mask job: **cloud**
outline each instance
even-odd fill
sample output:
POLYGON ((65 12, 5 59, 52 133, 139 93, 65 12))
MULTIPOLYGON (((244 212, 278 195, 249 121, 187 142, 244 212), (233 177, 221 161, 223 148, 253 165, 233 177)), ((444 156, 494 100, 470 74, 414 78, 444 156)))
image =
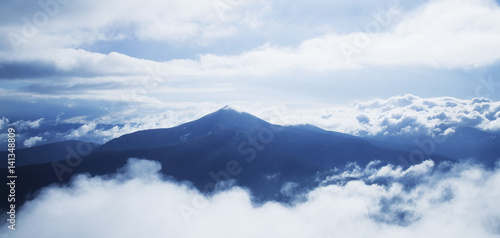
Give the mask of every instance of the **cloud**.
MULTIPOLYGON (((14 122, 9 125, 12 126, 13 126, 20 130, 32 129, 36 129, 39 128, 40 124, 43 123, 44 119, 45 118, 40 118, 38 119, 33 121, 29 121, 19 120, 14 122)), ((7 121, 8 123, 8 120, 7 121)))
POLYGON ((3 129, 4 126, 9 124, 9 119, 4 117, 3 116, 0 120, 0 129, 3 129))
POLYGON ((35 136, 33 137, 32 137, 28 139, 24 140, 23 145, 26 147, 31 147, 38 143, 38 142, 42 142, 43 141, 43 137, 35 136))
POLYGON ((198 119, 212 112, 221 108, 221 106, 212 104, 201 103, 201 104, 186 105, 178 107, 174 106, 169 108, 162 108, 162 112, 154 111, 154 113, 134 110, 123 113, 109 114, 99 118, 90 120, 81 117, 65 119, 63 123, 73 122, 75 120, 82 124, 80 127, 64 131, 57 132, 59 138, 63 138, 69 140, 82 140, 91 141, 97 143, 104 143, 114 138, 127 134, 143 130, 163 128, 169 128, 198 119))
MULTIPOLYGON (((366 32, 364 25, 360 31, 345 33, 327 32, 303 40, 295 45, 284 45, 271 42, 235 54, 227 55, 212 53, 203 53, 194 59, 176 59, 164 62, 157 62, 138 59, 115 52, 104 54, 72 49, 64 44, 48 49, 41 47, 17 54, 5 53, 1 55, 7 76, 18 77, 26 77, 35 74, 39 76, 55 74, 54 70, 60 70, 60 74, 87 75, 136 75, 144 72, 144 65, 148 62, 159 67, 171 77, 190 77, 194 76, 215 77, 253 76, 293 74, 298 71, 303 72, 326 72, 384 66, 391 67, 422 66, 439 69, 476 68, 494 65, 499 60, 500 50, 500 8, 494 0, 473 1, 467 0, 438 0, 428 2, 404 14, 400 12, 397 2, 386 7, 374 16, 366 25, 377 24, 380 30, 366 32), (35 62, 20 74, 18 68, 27 62, 35 62), (380 21, 381 16, 391 23, 391 27, 385 27, 386 23, 380 21), (395 15, 402 15, 396 23, 394 19, 395 15)), ((68 32, 88 31, 106 40, 110 25, 133 25, 132 30, 127 33, 136 37, 177 39, 196 38, 202 35, 219 35, 219 27, 225 28, 242 21, 235 20, 230 23, 220 20, 210 1, 197 1, 192 2, 161 2, 154 1, 148 4, 135 1, 85 4, 84 11, 72 12, 72 19, 60 18, 50 26, 58 28, 49 32, 52 36, 54 32, 68 32), (136 14, 130 15, 129 9, 135 9, 136 14)), ((232 8, 237 15, 248 16, 267 8, 265 3, 259 2, 252 4, 246 1, 238 1, 237 7, 232 8), (240 7, 245 10, 238 12, 240 7)), ((77 42, 83 39, 92 39, 77 33, 67 42, 77 42)), ((66 7, 82 7, 83 2, 76 1, 66 7)))
POLYGON ((401 179, 407 179, 411 177, 418 177, 430 173, 436 164, 431 160, 426 160, 419 164, 412 165, 405 170, 401 167, 390 164, 382 166, 379 166, 381 161, 372 161, 364 168, 359 167, 356 163, 349 163, 343 168, 335 168, 333 175, 329 175, 321 181, 322 184, 341 183, 351 180, 361 180, 370 183, 374 182, 381 178, 389 179, 392 181, 398 181, 401 179))
MULTIPOLYGON (((500 23, 500 8, 497 2, 490 0, 479 1, 461 0, 439 0, 429 2, 412 11, 406 13, 394 27, 384 28, 385 23, 377 22, 377 17, 366 23, 364 28, 375 24, 377 31, 363 29, 362 31, 345 34, 330 33, 308 39, 295 47, 289 47, 265 45, 239 55, 229 56, 203 55, 199 60, 199 64, 209 69, 227 72, 240 72, 258 74, 281 74, 290 70, 319 71, 343 70, 371 66, 424 66, 434 68, 469 68, 487 66, 494 64, 499 60, 500 45, 496 43, 500 40, 500 23)), ((389 19, 400 12, 396 9, 390 8, 385 10, 383 17, 389 19)))
MULTIPOLYGON (((447 86, 457 74, 463 74, 463 69, 496 67, 498 61, 500 36, 498 28, 499 6, 494 1, 438 0, 417 4, 417 8, 404 8, 405 2, 389 5, 385 2, 375 14, 363 14, 366 21, 348 31, 324 30, 287 43, 252 39, 252 44, 236 49, 230 43, 222 42, 223 47, 188 49, 192 53, 169 57, 164 61, 145 59, 129 52, 113 52, 123 50, 120 40, 108 42, 110 50, 98 50, 100 46, 72 47, 65 44, 47 44, 36 39, 32 49, 18 52, 0 51, 0 74, 5 82, 0 90, 1 99, 16 98, 21 101, 92 100, 101 100, 102 104, 117 102, 150 104, 160 108, 169 102, 215 102, 225 105, 228 98, 238 101, 254 101, 256 94, 266 95, 262 102, 309 99, 352 98, 361 94, 365 97, 391 96, 402 92, 423 95, 439 95, 441 90, 427 90, 447 86), (377 21, 378 15, 391 12, 391 22, 376 32, 365 32, 365 26, 377 21), (356 39, 361 36, 368 37, 370 43, 363 47, 356 46, 356 39), (356 48, 347 58, 342 49, 346 44, 356 48), (377 82, 381 78, 387 83, 400 85, 388 88, 377 82), (429 78, 438 77, 443 80, 422 81, 422 77, 429 78), (423 76, 418 70, 431 72, 423 76), (313 78, 312 84, 304 82, 313 78), (312 90, 313 86, 322 88, 312 90)), ((46 28, 41 29, 40 38, 48 30, 53 41, 79 31, 100 35, 102 41, 109 41, 105 33, 121 34, 113 28, 126 28, 126 34, 141 38, 138 30, 148 31, 150 24, 130 23, 136 21, 155 21, 163 16, 205 28, 204 21, 210 22, 218 17, 211 1, 201 3, 194 9, 188 9, 185 16, 165 14, 177 8, 184 10, 186 3, 157 3, 145 4, 133 1, 118 3, 114 1, 108 3, 75 1, 61 7, 58 17, 54 17, 46 28), (137 9, 138 15, 151 11, 144 20, 136 15, 120 12, 131 8, 137 9), (200 9, 208 4, 210 9, 200 9)), ((236 18, 255 19, 242 24, 261 21, 278 29, 288 18, 280 15, 281 23, 268 22, 270 13, 291 14, 280 12, 277 7, 283 5, 277 1, 272 3, 239 1, 232 10, 236 18), (269 11, 262 19, 255 15, 269 11)), ((443 91, 446 95, 463 96, 465 90, 458 87, 446 87, 443 91)), ((488 92, 486 96, 497 97, 488 83, 476 88, 476 94, 488 92)), ((355 8, 347 3, 331 2, 323 10, 339 5, 348 9, 355 8)), ((473 80, 465 80, 460 83, 463 87, 475 87, 473 80)), ((15 20, 5 21, 0 30, 8 30, 15 20)), ((237 23, 218 19, 225 28, 237 23)), ((24 16, 37 13, 37 6, 31 7, 24 16)), ((265 31, 255 30, 264 35, 257 39, 268 39, 265 31)), ((287 6, 289 12, 303 4, 287 6)), ((199 32, 186 38, 199 38, 199 32)), ((171 22, 160 22, 168 29, 171 22)), ((374 3, 370 3, 369 9, 375 8, 374 3)), ((309 10, 317 5, 309 4, 309 10)), ((92 41, 92 37, 80 37, 92 41)), ((176 51, 184 51, 183 45, 176 51)), ((158 32, 157 37, 166 37, 158 32)), ((364 118, 357 118, 369 124, 364 118)))
POLYGON ((5 16, 8 20, 1 30, 5 36, 3 44, 19 48, 42 48, 46 46, 75 48, 90 45, 96 42, 117 41, 127 39, 132 39, 175 42, 189 41, 196 44, 205 45, 211 41, 236 34, 239 30, 251 28, 259 24, 259 17, 265 9, 265 4, 261 1, 257 2, 244 0, 234 1, 204 1, 198 0, 180 1, 158 1, 154 0, 145 2, 133 0, 124 2, 112 0, 105 3, 100 1, 82 1, 78 0, 68 1, 45 0, 26 8, 19 9, 14 3, 5 5, 6 12, 10 12, 5 16), (11 16, 14 11, 18 15, 11 16))
MULTIPOLYGON (((16 212, 17 228, 14 233, 2 225, 0 237, 107 237, 111 236, 126 237, 146 236, 151 237, 267 237, 425 237, 497 237, 500 233, 500 210, 497 205, 497 199, 500 194, 500 173, 498 169, 488 170, 469 164, 446 164, 411 175, 421 178, 416 186, 406 188, 403 183, 393 182, 385 185, 367 182, 362 179, 351 180, 341 184, 331 184, 319 187, 305 194, 305 200, 291 205, 269 202, 257 206, 251 203, 249 192, 236 186, 207 197, 188 185, 163 178, 157 173, 161 167, 158 162, 136 159, 130 159, 127 165, 114 175, 105 177, 91 177, 79 174, 68 187, 47 187, 34 199, 16 212)), ((375 174, 381 169, 374 169, 375 174)))
POLYGON ((408 136, 436 136, 453 134, 456 128, 467 126, 482 130, 496 132, 500 130, 498 126, 500 112, 500 103, 484 98, 460 99, 449 97, 423 98, 408 94, 384 99, 376 99, 365 101, 360 101, 348 106, 339 106, 327 108, 295 109, 286 107, 254 108, 248 111, 253 114, 273 123, 290 125, 299 124, 312 124, 325 129, 360 136, 397 136, 401 135, 408 136))

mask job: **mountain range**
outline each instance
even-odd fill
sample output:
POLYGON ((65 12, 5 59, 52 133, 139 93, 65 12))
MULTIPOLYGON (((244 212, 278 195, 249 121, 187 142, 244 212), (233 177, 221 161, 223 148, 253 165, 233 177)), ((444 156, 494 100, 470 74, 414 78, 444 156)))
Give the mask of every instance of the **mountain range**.
MULTIPOLYGON (((18 205, 33 198, 39 189, 50 184, 67 184, 75 174, 104 175, 114 173, 125 164, 128 158, 140 158, 159 161, 162 166, 161 173, 179 181, 185 181, 205 193, 210 193, 219 188, 234 184, 248 188, 257 202, 270 200, 287 201, 291 193, 282 191, 287 183, 292 183, 296 193, 318 185, 317 176, 352 163, 363 166, 376 159, 383 164, 399 165, 407 167, 427 159, 437 161, 455 161, 461 157, 456 152, 446 153, 452 146, 460 143, 464 144, 468 135, 472 134, 483 139, 478 145, 474 144, 470 151, 488 147, 489 151, 481 151, 475 154, 467 152, 467 157, 486 152, 486 164, 491 164, 490 158, 499 158, 498 138, 469 129, 461 129, 457 138, 451 138, 439 149, 433 149, 432 154, 424 150, 437 147, 428 143, 420 145, 402 144, 380 138, 363 138, 325 130, 311 125, 279 126, 271 124, 252 115, 226 107, 194 121, 171 128, 146 130, 124 135, 101 145, 82 141, 66 141, 42 145, 16 151, 18 180, 16 187, 18 205)), ((8 174, 4 165, 0 170, 1 174, 8 174)), ((5 199, 0 205, 4 209, 8 206, 5 199)), ((5 197, 8 191, 2 190, 5 197)), ((0 152, 5 157, 6 152, 0 152)))

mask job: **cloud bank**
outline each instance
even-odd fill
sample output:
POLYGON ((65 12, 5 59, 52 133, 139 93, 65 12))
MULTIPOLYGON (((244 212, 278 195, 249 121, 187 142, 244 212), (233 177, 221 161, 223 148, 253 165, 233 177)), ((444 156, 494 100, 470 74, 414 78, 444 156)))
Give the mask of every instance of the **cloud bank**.
POLYGON ((480 130, 496 132, 500 131, 500 103, 486 98, 459 99, 450 97, 423 98, 409 94, 391 97, 387 99, 377 99, 365 101, 360 101, 349 106, 342 106, 318 109, 289 110, 285 107, 276 107, 272 110, 264 109, 253 113, 273 123, 284 124, 312 124, 325 129, 356 135, 365 136, 392 135, 429 136, 452 135, 457 127, 472 127, 480 130))
POLYGON ((398 1, 391 2, 381 10, 373 15, 373 19, 358 27, 359 30, 347 34, 329 33, 302 41, 299 45, 292 47, 280 46, 267 44, 244 53, 237 55, 204 55, 196 61, 185 61, 200 69, 205 69, 210 72, 243 75, 255 74, 260 75, 293 73, 297 71, 318 72, 345 70, 374 66, 381 67, 422 66, 441 69, 466 68, 474 68, 492 65, 499 61, 500 44, 496 43, 500 40, 500 24, 491 22, 500 22, 500 8, 496 1, 444 0, 428 2, 409 12, 404 13, 396 23, 396 17, 401 14, 398 1))
POLYGON ((9 43, 15 49, 26 48, 30 49, 43 47, 49 45, 59 47, 79 47, 92 44, 96 42, 116 41, 134 38, 144 40, 179 42, 184 41, 193 41, 199 44, 206 44, 212 40, 226 37, 235 34, 238 30, 250 28, 258 23, 258 17, 265 5, 261 2, 254 2, 242 0, 234 1, 217 1, 224 4, 215 5, 213 1, 190 0, 181 2, 177 1, 113 1, 106 2, 73 0, 69 1, 57 0, 43 0, 22 9, 14 4, 6 4, 7 13, 4 17, 8 23, 1 30, 6 36, 2 43, 9 43), (14 14, 23 15, 19 20, 14 14))
MULTIPOLYGON (((306 108, 290 104, 283 104, 279 106, 269 106, 260 104, 236 103, 230 105, 235 109, 247 112, 274 124, 285 125, 311 124, 324 129, 364 137, 385 137, 389 136, 403 138, 426 137, 452 136, 459 127, 470 127, 495 134, 500 131, 500 102, 484 98, 460 99, 449 97, 423 98, 409 94, 382 99, 376 99, 356 102, 349 105, 343 105, 332 107, 321 107, 317 106, 306 108)), ((109 113, 98 117, 92 117, 81 115, 71 117, 59 115, 55 121, 43 118, 30 120, 21 120, 12 122, 7 118, 0 119, 0 129, 10 127, 19 128, 18 135, 19 140, 26 141, 26 147, 42 142, 47 143, 62 140, 83 140, 101 144, 119 136, 141 130, 173 127, 199 118, 225 106, 212 103, 201 103, 199 104, 181 104, 159 109, 152 109, 144 107, 139 107, 129 111, 109 113)))
POLYGON ((47 187, 32 201, 26 204, 17 214, 18 221, 17 230, 13 232, 4 228, 1 232, 1 237, 129 237, 145 236, 150 237, 351 237, 498 237, 500 233, 500 208, 496 205, 500 194, 500 173, 499 169, 489 170, 470 164, 444 164, 436 166, 429 161, 405 171, 395 167, 374 169, 369 174, 380 177, 392 173, 400 177, 411 176, 420 178, 417 185, 409 188, 395 180, 385 185, 368 183, 361 178, 339 183, 332 183, 317 188, 304 195, 306 199, 291 206, 270 202, 257 206, 251 204, 249 192, 236 186, 207 197, 187 185, 163 178, 158 172, 161 166, 157 161, 130 159, 127 165, 113 176, 101 177, 77 176, 69 187, 47 187))
MULTIPOLYGON (((278 75, 286 73, 293 75, 297 70, 307 72, 325 72, 339 70, 348 70, 362 67, 397 66, 427 67, 441 69, 472 68, 491 66, 498 62, 500 53, 500 8, 497 2, 490 0, 473 1, 469 0, 438 0, 425 3, 407 12, 401 12, 399 0, 385 5, 355 31, 344 33, 329 31, 305 39, 294 45, 285 45, 268 42, 240 52, 231 54, 201 53, 195 58, 179 58, 163 62, 152 61, 171 77, 193 76, 220 77, 278 75)), ((70 69, 77 70, 72 74, 114 75, 118 72, 134 73, 146 61, 115 52, 106 54, 83 50, 81 46, 98 41, 110 41, 132 37, 171 41, 182 41, 188 39, 214 39, 270 23, 266 17, 261 17, 264 13, 277 11, 264 2, 234 1, 214 1, 232 6, 226 12, 233 14, 231 21, 222 20, 212 2, 193 0, 180 3, 173 1, 152 1, 147 4, 135 1, 102 3, 95 1, 91 4, 76 1, 69 5, 67 11, 60 10, 61 16, 53 19, 48 29, 42 27, 36 36, 44 40, 34 40, 28 44, 33 49, 18 54, 4 53, 0 55, 3 64, 20 64, 29 62, 42 63, 49 71, 64 74, 70 69), (135 9, 138 14, 130 14, 130 9, 135 9), (46 51, 47 45, 52 46, 46 51)), ((22 31, 22 21, 17 25, 8 25, 1 28, 6 36, 22 31)), ((38 67, 37 63, 29 66, 38 67)))

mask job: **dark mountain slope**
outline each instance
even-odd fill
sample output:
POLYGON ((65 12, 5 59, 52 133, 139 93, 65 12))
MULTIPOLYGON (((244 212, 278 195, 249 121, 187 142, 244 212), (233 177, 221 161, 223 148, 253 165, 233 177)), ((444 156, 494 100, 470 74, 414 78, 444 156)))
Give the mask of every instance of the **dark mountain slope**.
MULTIPOLYGON (((16 158, 16 166, 30 165, 35 164, 39 164, 56 161, 63 160, 73 151, 80 151, 84 154, 89 154, 87 153, 94 150, 101 145, 97 144, 83 141, 70 140, 66 141, 45 144, 28 148, 21 149, 15 150, 16 158)), ((3 158, 7 158, 9 151, 0 151, 0 156, 3 158)), ((0 168, 5 168, 8 166, 7 163, 0 164, 0 168)))
MULTIPOLYGON (((281 127, 270 124, 247 113, 241 113, 228 109, 222 109, 197 120, 173 128, 142 131, 122 136, 103 145, 84 157, 77 163, 69 163, 63 160, 56 163, 70 169, 66 171, 55 170, 52 163, 18 167, 19 183, 18 196, 21 202, 28 195, 49 184, 69 181, 72 176, 79 173, 88 173, 92 175, 101 175, 113 173, 125 164, 128 158, 133 157, 159 161, 162 165, 162 172, 179 180, 187 180, 203 192, 212 192, 216 182, 232 179, 239 185, 249 188, 259 201, 272 200, 286 201, 289 197, 280 191, 285 183, 292 182, 297 184, 297 189, 307 189, 316 184, 317 175, 352 162, 364 165, 374 160, 380 160, 384 164, 391 163, 395 165, 409 166, 400 161, 400 157, 409 158, 410 152, 386 149, 374 145, 361 138, 323 130, 309 125, 281 127), (56 176, 59 171, 62 181, 56 176)), ((439 162, 445 158, 436 156, 431 158, 439 162)), ((3 169, 0 173, 7 173, 3 169)))
POLYGON ((219 129, 225 129, 238 131, 248 133, 254 132, 259 128, 269 126, 270 124, 262 120, 247 113, 239 112, 226 107, 213 113, 207 115, 197 120, 183 124, 174 128, 148 130, 131 133, 112 140, 100 147, 97 151, 106 151, 121 150, 140 149, 159 148, 187 142, 207 135, 219 129))

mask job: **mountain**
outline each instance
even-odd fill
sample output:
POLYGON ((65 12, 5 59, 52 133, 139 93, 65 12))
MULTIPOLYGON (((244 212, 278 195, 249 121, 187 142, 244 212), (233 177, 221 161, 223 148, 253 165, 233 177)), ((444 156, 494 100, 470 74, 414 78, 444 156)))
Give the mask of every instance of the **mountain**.
MULTIPOLYGON (((133 157, 159 161, 162 165, 162 173, 181 181, 188 181, 202 192, 209 193, 213 191, 216 183, 222 181, 233 180, 236 184, 249 188, 257 201, 277 200, 282 201, 289 199, 287 193, 280 192, 286 183, 293 182, 298 190, 303 190, 317 185, 316 177, 350 162, 355 162, 362 166, 374 160, 379 160, 384 164, 391 163, 395 165, 410 166, 405 158, 410 158, 411 152, 385 148, 373 144, 364 139, 340 133, 327 131, 310 125, 290 126, 276 126, 244 112, 239 112, 226 107, 199 119, 173 128, 140 131, 119 137, 83 154, 77 154, 56 162, 17 167, 19 189, 16 192, 21 201, 32 197, 34 192, 52 183, 67 183, 74 174, 85 173, 92 175, 101 175, 113 173, 125 164, 128 158, 133 157)), ((64 151, 48 151, 44 156, 49 157, 54 154, 65 155, 64 151)), ((436 161, 447 160, 443 157, 431 156, 436 161)), ((0 173, 7 173, 4 168, 0 173)))
POLYGON ((398 135, 384 136, 364 137, 373 144, 383 148, 410 151, 415 151, 425 154, 433 154, 456 160, 463 160, 472 159, 489 167, 495 166, 495 162, 500 158, 500 133, 482 131, 471 127, 463 126, 455 129, 454 132, 446 136, 435 137, 427 136, 418 136, 398 135))
POLYGON ((493 167, 495 163, 500 157, 500 134, 496 134, 479 130, 471 127, 458 127, 454 133, 436 147, 436 153, 439 154, 445 155, 450 158, 457 159, 465 159, 472 158, 490 167, 493 167))
POLYGON ((199 119, 176 127, 165 129, 159 129, 140 131, 122 136, 112 140, 100 147, 97 151, 113 151, 120 150, 143 149, 160 148, 175 145, 189 141, 196 140, 205 137, 218 130, 231 130, 246 133, 251 133, 263 127, 269 126, 270 124, 245 112, 238 112, 226 106, 218 111, 207 115, 199 119))
MULTIPOLYGON (((16 161, 15 165, 18 166, 41 164, 55 161, 64 160, 70 154, 74 151, 81 151, 84 155, 88 151, 94 150, 101 145, 89 142, 73 140, 68 140, 70 141, 55 142, 32 147, 29 148, 19 149, 15 151, 16 157, 16 161)), ((1 158, 7 158, 9 151, 0 151, 1 158)), ((8 166, 7 163, 1 163, 0 168, 5 168, 8 166)))

